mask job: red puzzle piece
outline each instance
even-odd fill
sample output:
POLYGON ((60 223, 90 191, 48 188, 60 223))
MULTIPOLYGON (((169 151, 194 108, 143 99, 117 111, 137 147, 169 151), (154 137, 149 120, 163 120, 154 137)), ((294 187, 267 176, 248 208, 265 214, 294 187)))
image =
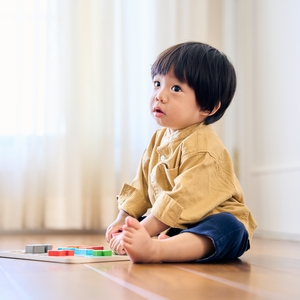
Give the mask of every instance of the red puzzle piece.
POLYGON ((74 256, 74 250, 49 250, 48 252, 48 256, 74 256))

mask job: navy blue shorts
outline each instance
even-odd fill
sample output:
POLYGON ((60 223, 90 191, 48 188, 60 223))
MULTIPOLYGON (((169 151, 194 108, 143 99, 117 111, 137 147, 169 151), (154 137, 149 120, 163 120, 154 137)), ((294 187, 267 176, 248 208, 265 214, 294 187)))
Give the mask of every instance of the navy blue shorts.
POLYGON ((169 229, 166 235, 173 236, 180 233, 188 232, 209 237, 212 241, 215 248, 215 252, 211 256, 204 258, 196 260, 196 262, 210 262, 219 260, 223 260, 234 259, 240 257, 243 253, 249 249, 248 233, 244 225, 231 214, 229 213, 221 213, 213 215, 207 217, 198 223, 194 224, 187 229, 186 230, 182 230, 174 228, 169 229))

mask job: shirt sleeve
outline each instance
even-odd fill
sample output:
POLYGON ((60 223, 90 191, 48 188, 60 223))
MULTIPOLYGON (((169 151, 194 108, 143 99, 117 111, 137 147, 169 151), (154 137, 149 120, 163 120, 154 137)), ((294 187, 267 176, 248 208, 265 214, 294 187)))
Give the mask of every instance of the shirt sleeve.
POLYGON ((117 196, 118 204, 118 209, 123 210, 130 215, 136 218, 140 217, 141 216, 146 213, 149 207, 150 209, 149 203, 138 189, 130 185, 126 184, 124 184, 119 195, 117 196))
POLYGON ((147 150, 146 150, 141 160, 138 168, 137 173, 131 185, 125 183, 122 188, 118 196, 117 195, 118 206, 119 210, 123 210, 133 217, 137 218, 145 214, 152 205, 149 199, 148 190, 147 170, 149 161, 147 154, 147 150))

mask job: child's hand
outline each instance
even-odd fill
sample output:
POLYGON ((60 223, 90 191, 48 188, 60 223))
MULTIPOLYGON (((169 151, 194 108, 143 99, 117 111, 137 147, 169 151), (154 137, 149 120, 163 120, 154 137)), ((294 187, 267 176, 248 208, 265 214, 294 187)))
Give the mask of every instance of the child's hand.
POLYGON ((113 223, 107 228, 105 237, 107 242, 109 243, 113 237, 119 233, 121 233, 123 224, 122 223, 120 224, 115 224, 115 222, 113 223))
POLYGON ((110 241, 109 245, 113 252, 117 254, 122 255, 126 254, 126 252, 123 246, 122 237, 122 232, 121 232, 117 234, 112 234, 114 235, 110 241))
POLYGON ((112 235, 122 231, 122 227, 125 223, 125 219, 128 215, 127 213, 121 210, 118 215, 116 219, 113 223, 109 225, 106 231, 105 237, 107 242, 109 243, 112 238, 112 235))

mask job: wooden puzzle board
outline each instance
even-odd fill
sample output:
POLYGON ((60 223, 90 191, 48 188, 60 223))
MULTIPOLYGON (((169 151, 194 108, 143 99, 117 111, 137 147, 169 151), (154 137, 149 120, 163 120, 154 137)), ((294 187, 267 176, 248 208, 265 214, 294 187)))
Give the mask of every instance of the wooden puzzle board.
POLYGON ((124 261, 128 261, 129 257, 126 255, 122 255, 102 256, 77 256, 79 255, 71 256, 50 256, 46 253, 38 254, 24 253, 26 252, 23 250, 9 250, 5 251, 0 251, 0 257, 3 258, 19 259, 39 261, 49 262, 62 263, 73 264, 94 263, 109 262, 124 261))

